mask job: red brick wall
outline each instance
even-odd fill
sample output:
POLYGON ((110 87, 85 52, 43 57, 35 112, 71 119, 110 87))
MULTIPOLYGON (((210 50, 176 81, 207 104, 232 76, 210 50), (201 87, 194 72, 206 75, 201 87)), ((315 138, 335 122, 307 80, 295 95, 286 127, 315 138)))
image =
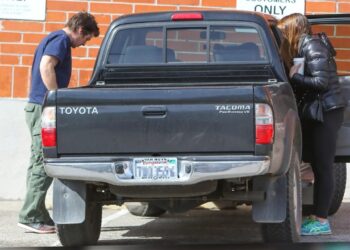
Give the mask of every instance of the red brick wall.
MULTIPOLYGON (((85 85, 90 77, 99 46, 110 22, 117 17, 123 14, 156 11, 183 10, 208 9, 235 9, 236 5, 236 0, 90 0, 47 0, 47 7, 46 20, 42 22, 30 21, 4 20, 0 20, 0 97, 17 98, 22 98, 27 97, 30 81, 30 71, 34 50, 41 39, 50 32, 62 28, 69 18, 72 15, 78 11, 85 10, 94 14, 99 24, 102 35, 98 38, 93 39, 84 47, 73 49, 73 71, 70 86, 80 86, 85 85)), ((306 10, 308 14, 315 13, 345 13, 350 11, 350 0, 306 0, 306 10)), ((342 65, 349 65, 350 63, 345 59, 342 65)), ((350 58, 345 55, 340 55, 341 58, 350 58)))

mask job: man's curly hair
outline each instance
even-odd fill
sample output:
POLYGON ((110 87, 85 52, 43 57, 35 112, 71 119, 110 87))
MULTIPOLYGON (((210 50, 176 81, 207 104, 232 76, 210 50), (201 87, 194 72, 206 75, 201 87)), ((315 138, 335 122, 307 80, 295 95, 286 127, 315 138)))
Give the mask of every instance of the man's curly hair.
POLYGON ((65 26, 69 28, 71 31, 75 32, 81 27, 84 36, 90 34, 91 34, 96 37, 99 36, 100 32, 96 21, 94 16, 88 13, 89 12, 81 11, 83 12, 79 12, 71 17, 65 26))

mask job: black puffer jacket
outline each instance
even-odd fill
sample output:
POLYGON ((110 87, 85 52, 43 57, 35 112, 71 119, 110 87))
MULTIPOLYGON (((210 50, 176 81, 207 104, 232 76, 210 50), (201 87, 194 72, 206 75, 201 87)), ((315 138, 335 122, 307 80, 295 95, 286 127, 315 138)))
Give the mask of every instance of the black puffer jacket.
POLYGON ((346 102, 341 92, 339 81, 337 74, 337 67, 332 52, 331 44, 326 45, 318 35, 308 35, 303 37, 302 37, 299 43, 299 56, 305 58, 305 75, 298 74, 294 74, 291 80, 293 85, 296 90, 297 100, 303 99, 310 100, 315 98, 318 94, 322 97, 323 109, 326 111, 346 106, 346 102))

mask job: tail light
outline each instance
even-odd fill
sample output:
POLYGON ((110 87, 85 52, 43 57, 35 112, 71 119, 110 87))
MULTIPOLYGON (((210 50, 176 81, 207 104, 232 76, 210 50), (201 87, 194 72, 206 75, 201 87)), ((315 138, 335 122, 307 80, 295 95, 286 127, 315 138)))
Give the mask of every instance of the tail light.
POLYGON ((255 120, 256 140, 256 144, 269 144, 273 143, 274 130, 273 115, 271 107, 267 104, 255 104, 255 120))
POLYGON ((56 147, 57 142, 56 139, 56 108, 54 107, 45 107, 42 113, 41 120, 41 127, 42 143, 43 147, 56 147))

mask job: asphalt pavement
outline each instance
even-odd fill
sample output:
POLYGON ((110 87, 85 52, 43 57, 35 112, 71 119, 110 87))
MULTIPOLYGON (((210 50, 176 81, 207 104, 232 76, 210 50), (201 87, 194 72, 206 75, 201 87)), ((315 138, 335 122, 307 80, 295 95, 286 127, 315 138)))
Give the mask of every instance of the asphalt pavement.
MULTIPOLYGON (((97 249, 111 249, 104 247, 111 246, 118 247, 113 249, 130 249, 125 246, 141 249, 152 246, 152 249, 164 249, 173 246, 190 246, 195 248, 201 246, 211 247, 216 246, 212 249, 229 249, 233 246, 244 249, 246 245, 255 246, 251 249, 269 249, 262 241, 259 226, 252 221, 249 206, 240 206, 236 209, 224 210, 220 211, 210 204, 181 214, 166 214, 158 218, 137 217, 130 215, 124 207, 110 206, 104 207, 101 234, 97 249)), ((16 225, 18 212, 22 204, 22 201, 1 201, 0 206, 0 248, 25 247, 56 247, 61 246, 56 234, 38 235, 40 234, 27 233, 16 225)), ((350 202, 343 202, 339 212, 330 218, 333 231, 333 235, 316 237, 310 236, 302 238, 302 244, 312 244, 310 249, 331 249, 329 248, 314 248, 314 244, 321 244, 325 246, 330 243, 342 243, 341 248, 331 248, 337 250, 350 249, 350 202)), ((297 249, 300 244, 287 245, 293 249, 297 249)), ((276 249, 285 249, 285 246, 276 249)))

